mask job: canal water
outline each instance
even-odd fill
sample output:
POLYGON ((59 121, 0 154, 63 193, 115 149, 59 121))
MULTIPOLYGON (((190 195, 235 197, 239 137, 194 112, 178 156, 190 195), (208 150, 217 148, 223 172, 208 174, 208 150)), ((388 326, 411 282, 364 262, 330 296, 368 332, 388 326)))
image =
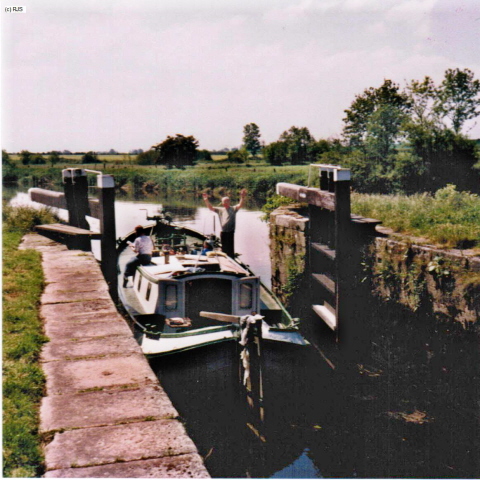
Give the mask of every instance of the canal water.
MULTIPOLYGON (((435 321, 427 305, 414 312, 369 299, 363 313, 365 328, 364 337, 359 339, 358 351, 342 361, 342 350, 331 343, 323 327, 311 323, 303 331, 315 346, 304 348, 292 346, 273 346, 265 351, 263 374, 264 398, 264 421, 247 405, 238 371, 239 353, 235 345, 224 344, 151 361, 151 365, 179 413, 213 477, 226 478, 478 478, 480 474, 480 362, 478 332, 435 321), (335 371, 330 367, 319 353, 318 348, 335 358, 335 371)), ((145 221, 147 212, 152 215, 161 204, 177 220, 205 233, 219 232, 213 216, 197 198, 151 196, 143 199, 119 198, 116 205, 117 235, 123 235, 145 221)), ((242 259, 269 284, 270 278, 270 258, 267 223, 262 222, 258 205, 252 203, 238 215, 236 245, 242 259)), ((7 192, 12 203, 29 203, 25 192, 7 192)), ((307 309, 300 308, 295 314, 307 319, 307 309)))

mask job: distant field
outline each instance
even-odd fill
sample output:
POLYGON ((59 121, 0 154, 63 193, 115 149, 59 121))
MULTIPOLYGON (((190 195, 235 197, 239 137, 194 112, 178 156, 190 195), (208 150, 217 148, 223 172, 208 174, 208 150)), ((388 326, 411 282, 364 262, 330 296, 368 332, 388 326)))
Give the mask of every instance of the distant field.
POLYGON ((227 155, 225 154, 214 154, 210 156, 212 156, 212 160, 215 161, 222 161, 227 159, 227 155))
MULTIPOLYGON (((118 165, 132 165, 136 164, 137 155, 125 154, 98 154, 97 157, 103 163, 118 165)), ((68 163, 75 164, 80 164, 83 154, 74 154, 68 155, 60 154, 61 159, 59 163, 63 165, 68 163)), ((228 158, 227 154, 213 154, 212 157, 213 162, 224 162, 228 158)), ((254 160, 250 158, 249 163, 256 164, 264 164, 263 158, 259 155, 258 158, 254 160)), ((10 159, 15 162, 20 164, 20 155, 16 154, 10 154, 10 159)), ((42 155, 46 162, 48 162, 48 154, 42 155)), ((211 162, 202 162, 207 165, 211 162)))
MULTIPOLYGON (((117 164, 121 164, 130 165, 135 163, 137 155, 121 154, 116 155, 108 154, 98 154, 97 157, 102 162, 117 164)), ((81 163, 81 160, 83 155, 79 154, 65 155, 61 154, 60 157, 61 159, 59 163, 60 164, 68 163, 77 164, 81 163)), ((15 162, 20 163, 20 156, 16 154, 10 154, 10 159, 15 162)), ((43 154, 43 157, 48 164, 48 155, 43 154)))

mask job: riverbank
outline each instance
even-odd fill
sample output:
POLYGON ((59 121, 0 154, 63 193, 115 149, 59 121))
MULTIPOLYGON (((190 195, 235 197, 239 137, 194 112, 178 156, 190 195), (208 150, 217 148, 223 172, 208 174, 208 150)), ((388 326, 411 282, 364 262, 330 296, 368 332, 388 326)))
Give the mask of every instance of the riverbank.
MULTIPOLYGON (((85 165, 81 164, 73 167, 97 169, 105 174, 114 174, 117 189, 149 193, 154 192, 182 192, 197 193, 205 191, 216 192, 221 196, 229 194, 236 195, 237 191, 243 188, 247 189, 250 195, 264 198, 275 191, 275 187, 278 182, 306 183, 308 178, 308 166, 284 166, 278 167, 262 165, 209 165, 205 164, 181 169, 168 169, 162 166, 135 166, 85 165)), ((11 184, 25 185, 52 189, 61 187, 62 169, 73 165, 52 167, 44 166, 17 166, 9 170, 4 170, 4 182, 11 184)))
POLYGON ((20 249, 27 251, 36 250, 42 253, 42 264, 47 286, 42 296, 40 310, 49 342, 43 347, 40 362, 46 377, 46 395, 42 400, 40 415, 40 432, 44 444, 46 477, 152 477, 203 478, 209 476, 195 446, 186 433, 177 413, 148 364, 125 321, 118 313, 108 294, 108 290, 99 267, 92 254, 78 251, 70 251, 64 246, 35 234, 28 234, 23 241, 20 249))

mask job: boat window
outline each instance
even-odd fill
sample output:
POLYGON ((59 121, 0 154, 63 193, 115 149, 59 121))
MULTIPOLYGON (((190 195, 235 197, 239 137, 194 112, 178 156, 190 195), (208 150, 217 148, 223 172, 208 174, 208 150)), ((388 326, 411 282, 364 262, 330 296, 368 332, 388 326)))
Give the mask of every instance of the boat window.
POLYGON ((146 295, 146 300, 148 301, 150 297, 152 285, 149 281, 147 288, 146 295))
POLYGON ((137 286, 137 291, 140 291, 142 280, 143 276, 142 278, 142 274, 141 276, 139 273, 138 278, 139 276, 137 286))
POLYGON ((252 308, 253 286, 251 283, 244 283, 240 285, 240 305, 239 305, 241 309, 250 309, 252 308))
POLYGON ((167 285, 165 289, 165 308, 168 312, 169 311, 177 310, 177 286, 175 285, 167 285))

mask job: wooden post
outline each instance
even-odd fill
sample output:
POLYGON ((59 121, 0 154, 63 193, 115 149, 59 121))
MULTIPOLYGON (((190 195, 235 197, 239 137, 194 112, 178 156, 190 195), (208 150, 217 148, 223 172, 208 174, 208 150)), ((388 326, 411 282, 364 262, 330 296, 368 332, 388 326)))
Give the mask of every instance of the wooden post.
POLYGON ((86 172, 82 169, 72 169, 63 169, 62 174, 66 203, 69 216, 69 225, 88 230, 89 226, 85 216, 89 215, 88 184, 86 172))
POLYGON ((348 317, 353 313, 349 311, 349 295, 354 287, 351 281, 354 267, 350 253, 352 249, 357 248, 353 243, 356 243, 350 234, 351 215, 350 200, 350 180, 338 180, 334 182, 336 198, 335 221, 336 267, 336 307, 337 327, 336 331, 337 341, 341 340, 345 344, 346 337, 345 332, 349 330, 345 324, 352 320, 348 317))
POLYGON ((99 190, 99 203, 100 207, 99 212, 100 228, 100 232, 102 236, 101 245, 101 266, 104 277, 109 287, 110 294, 113 300, 117 302, 118 296, 117 261, 116 239, 115 216, 115 187, 113 175, 97 175, 97 186, 99 190))

